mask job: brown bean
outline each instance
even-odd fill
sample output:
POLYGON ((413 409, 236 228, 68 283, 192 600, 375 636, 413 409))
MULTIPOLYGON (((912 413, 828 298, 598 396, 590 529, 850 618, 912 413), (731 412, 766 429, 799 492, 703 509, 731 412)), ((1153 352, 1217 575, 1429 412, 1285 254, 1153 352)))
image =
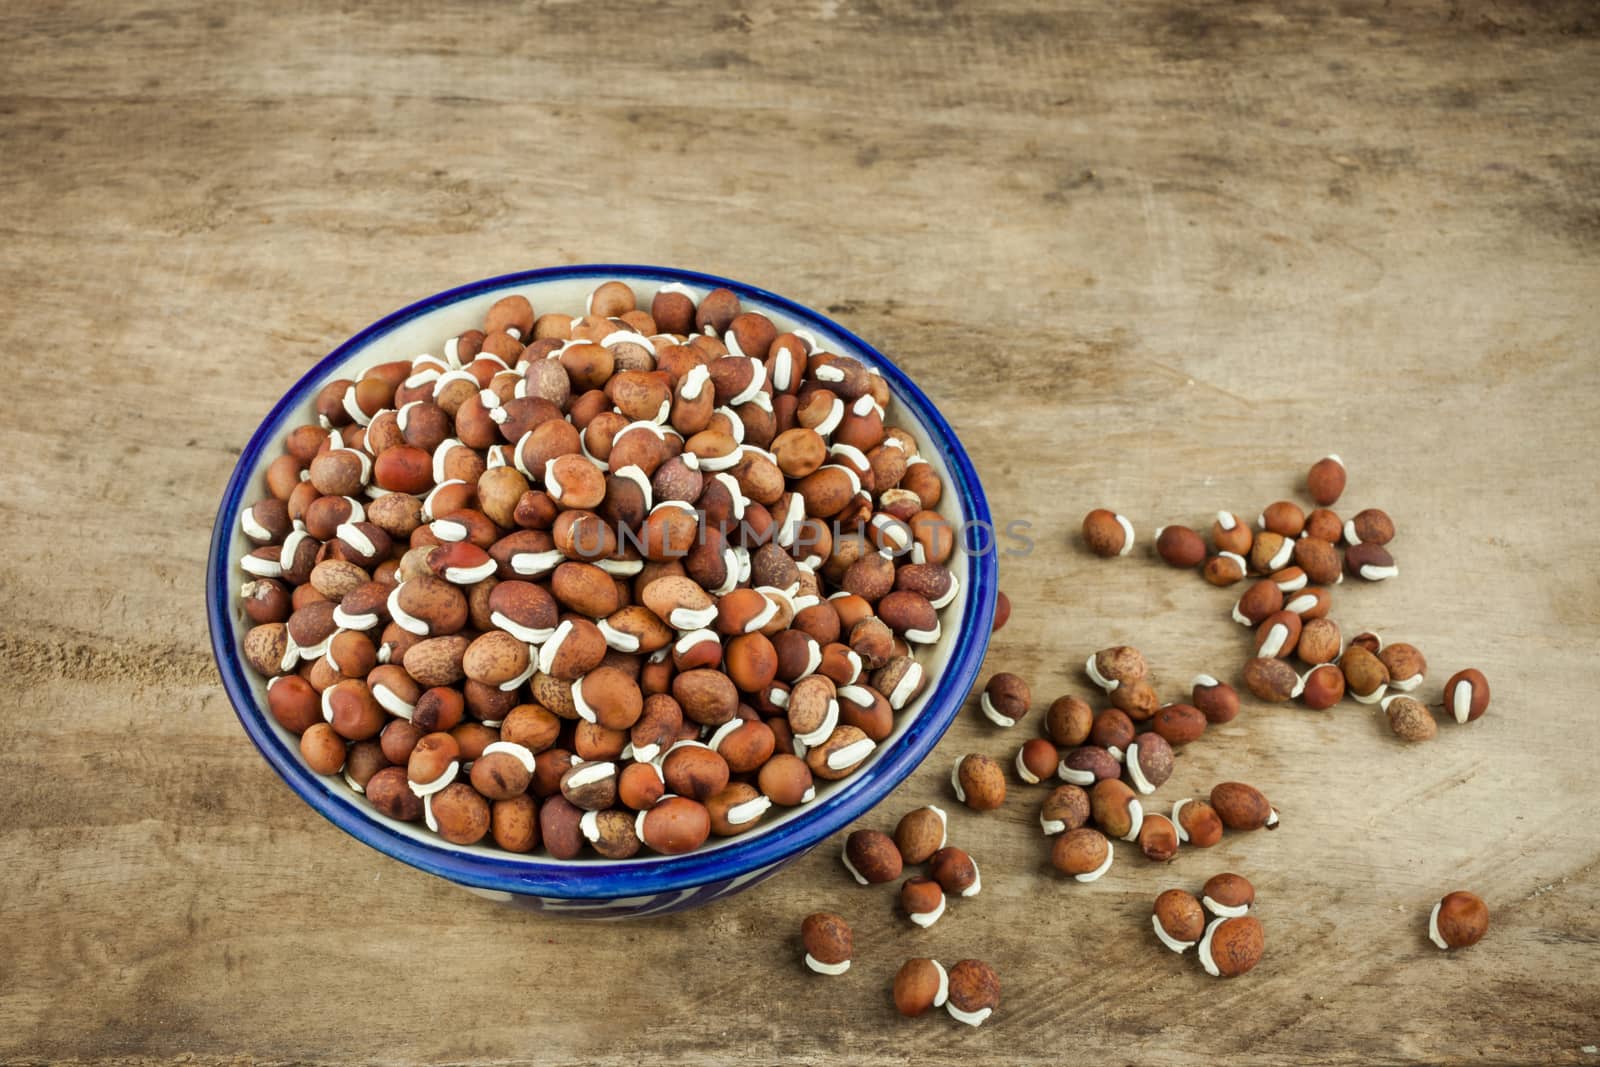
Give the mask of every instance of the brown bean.
POLYGON ((416 822, 423 818, 423 802, 410 788, 404 767, 390 766, 377 771, 366 783, 366 797, 376 810, 389 817, 404 822, 416 822))
POLYGON ((427 802, 441 837, 454 844, 469 845, 481 840, 488 832, 491 816, 489 803, 468 784, 457 781, 431 797, 427 802))
POLYGON ((346 763, 346 748, 344 740, 326 722, 319 722, 308 728, 300 737, 300 751, 307 764, 316 773, 329 776, 338 772, 346 763))
POLYGON ((661 800, 646 812, 643 821, 643 843, 655 851, 667 855, 679 854, 693 850, 703 844, 710 832, 710 817, 704 805, 688 797, 674 796, 661 800))

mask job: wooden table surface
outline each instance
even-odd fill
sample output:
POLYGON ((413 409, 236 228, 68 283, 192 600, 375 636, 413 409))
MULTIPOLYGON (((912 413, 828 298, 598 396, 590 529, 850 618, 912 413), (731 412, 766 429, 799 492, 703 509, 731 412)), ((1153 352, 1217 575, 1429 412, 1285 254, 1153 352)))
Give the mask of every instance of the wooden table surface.
MULTIPOLYGON (((619 3, 290 5, 72 0, 0 10, 0 361, 0 781, 0 1060, 729 1063, 1600 1061, 1600 847, 1594 666, 1600 616, 1594 440, 1600 424, 1600 13, 1586 3, 1015 3, 658 3, 642 18, 619 3), (1152 528, 1290 496, 1313 458, 1338 450, 1352 472, 1342 511, 1381 505, 1397 519, 1401 577, 1383 587, 1337 589, 1336 618, 1424 648, 1432 700, 1449 672, 1475 664, 1494 682, 1489 716, 1405 748, 1372 709, 1347 703, 1326 714, 1255 705, 1181 754, 1167 798, 1240 777, 1271 793, 1284 825, 1155 867, 1128 855, 1091 887, 1053 877, 1028 788, 990 816, 955 811, 951 830, 981 861, 986 890, 925 933, 896 917, 892 888, 854 889, 828 844, 770 883, 704 911, 629 925, 588 925, 487 903, 366 849, 312 813, 267 769, 239 729, 208 654, 201 586, 209 529, 221 488, 250 429, 293 378, 358 327, 424 293, 511 269, 585 261, 667 262, 740 277, 826 309, 897 359, 960 429, 1001 519, 1031 522, 1035 551, 1000 564, 1016 609, 986 665, 1030 678, 1039 701, 1089 689, 1078 664, 1112 642, 1142 646, 1171 697, 1199 669, 1235 677, 1245 649, 1226 594, 1148 558, 1152 528), (1254 879, 1269 948, 1254 974, 1224 985, 1154 945, 1145 917, 1157 892, 1228 868, 1254 879), (904 957, 986 958, 1004 983, 1003 1008, 982 1030, 894 1016, 886 989, 904 957), (821 907, 855 923, 859 958, 847 978, 824 981, 799 968, 793 930, 821 907), (1429 906, 1462 886, 1487 898, 1494 924, 1481 946, 1446 957, 1424 939, 1429 906), (1104 503, 1130 515, 1144 543, 1130 559, 1095 561, 1075 541, 1082 513, 1104 503)), ((996 732, 973 709, 871 823, 949 796, 948 767, 966 750, 1009 757, 1029 729, 996 732)))

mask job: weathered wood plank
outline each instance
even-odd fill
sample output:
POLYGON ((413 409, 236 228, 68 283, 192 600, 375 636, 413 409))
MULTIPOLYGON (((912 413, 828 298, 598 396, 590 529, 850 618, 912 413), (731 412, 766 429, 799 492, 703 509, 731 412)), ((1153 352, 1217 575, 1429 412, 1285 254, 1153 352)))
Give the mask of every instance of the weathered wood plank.
MULTIPOLYGON (((1600 618, 1590 438, 1600 431, 1600 19, 1589 4, 1064 4, 657 5, 642 22, 618 4, 266 6, 76 2, 0 11, 0 242, 0 663, 0 768, 11 815, 0 827, 0 1060, 750 1062, 1122 1059, 1178 1062, 1591 1060, 1600 1038, 1600 859, 1590 669, 1600 618), (252 753, 216 684, 206 647, 200 576, 215 500, 249 429, 293 376, 363 323, 422 294, 489 273, 578 260, 676 263, 745 278, 826 309, 899 360, 962 431, 1000 516, 1032 522, 1033 553, 1001 563, 1016 609, 989 662, 1030 677, 1041 700, 1086 687, 1075 665, 1103 643, 1137 642, 1167 682, 1237 669, 1244 638, 1226 619, 1230 597, 1138 557, 1102 564, 1071 538, 1087 508, 1110 503, 1151 529, 1289 495, 1308 461, 1333 448, 1351 463, 1347 510, 1377 503, 1397 517, 1403 576, 1387 588, 1338 590, 1339 618, 1420 644, 1438 678, 1471 663, 1495 680, 1491 716, 1410 750, 1354 704, 1327 715, 1255 707, 1183 754, 1167 796, 1240 776, 1270 791, 1286 825, 1156 869, 1127 858, 1095 886, 1063 886, 1050 874, 1027 791, 990 816, 953 814, 956 840, 978 841, 986 891, 925 934, 895 917, 892 893, 853 890, 828 847, 780 878, 708 911, 631 926, 592 927, 493 906, 368 852, 303 808, 252 753), (1232 867, 1256 881, 1270 949, 1257 973, 1223 986, 1154 948, 1143 921, 1155 893, 1232 867), (1002 1014, 980 1032, 892 1015, 887 980, 910 954, 990 959, 1006 985, 1002 1014), (848 913, 862 949, 849 979, 827 984, 773 961, 773 934, 820 906, 848 913), (1495 909, 1492 935, 1473 951, 1443 959, 1420 931, 1432 899, 1471 885, 1495 909)), ((947 798, 948 763, 963 751, 1012 752, 974 711, 881 814, 947 798)))

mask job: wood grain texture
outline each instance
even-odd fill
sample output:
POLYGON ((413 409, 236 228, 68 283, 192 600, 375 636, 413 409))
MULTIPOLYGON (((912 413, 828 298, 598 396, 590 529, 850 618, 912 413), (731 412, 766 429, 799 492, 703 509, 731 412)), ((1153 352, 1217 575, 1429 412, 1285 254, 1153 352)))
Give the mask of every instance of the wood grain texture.
MULTIPOLYGON (((1599 1062, 1600 878, 1593 665, 1600 629, 1594 446, 1600 414, 1600 17, 1589 3, 1016 3, 657 4, 643 17, 618 3, 322 5, 73 0, 0 9, 0 362, 0 767, 8 816, 0 822, 0 1061, 604 1062, 1599 1062), (1093 561, 1073 540, 1083 512, 1107 503, 1150 530, 1289 495, 1313 458, 1337 449, 1352 469, 1343 511, 1381 504, 1397 518, 1402 577, 1382 588, 1339 588, 1335 616, 1423 647, 1434 677, 1476 664, 1494 681, 1491 715, 1410 749, 1353 703, 1325 715, 1255 706, 1181 755, 1167 798, 1240 777, 1269 791, 1285 825, 1155 868, 1128 856, 1092 887, 1053 878, 1029 789, 990 816, 953 813, 953 840, 974 845, 987 888, 926 933, 895 917, 892 890, 855 890, 827 844, 783 876, 710 910, 633 925, 585 925, 494 906, 370 852, 315 816, 272 776, 240 732, 208 659, 200 576, 216 499, 249 430, 291 380, 354 329, 426 292, 510 269, 577 261, 667 262, 737 276, 826 309, 897 359, 960 428, 1001 518, 1031 522, 1035 551, 1001 563, 1016 608, 988 663, 1029 677, 1040 702, 1088 687, 1077 666, 1095 648, 1125 640, 1143 647, 1170 694, 1198 669, 1234 676, 1245 649, 1224 594, 1148 560, 1093 561), (1144 919, 1156 892, 1227 868, 1256 881, 1269 949, 1256 973, 1223 985, 1155 946, 1144 919), (981 1031, 893 1016, 886 989, 903 958, 989 959, 1005 983, 1001 1013, 981 1031), (847 979, 820 981, 794 964, 799 918, 826 906, 855 923, 859 960, 847 979), (1464 886, 1489 900, 1494 926, 1481 946, 1446 958, 1423 937, 1430 903, 1464 886)), ((1025 730, 1001 736, 973 710, 872 822, 947 796, 950 761, 969 749, 1009 757, 1025 730)))

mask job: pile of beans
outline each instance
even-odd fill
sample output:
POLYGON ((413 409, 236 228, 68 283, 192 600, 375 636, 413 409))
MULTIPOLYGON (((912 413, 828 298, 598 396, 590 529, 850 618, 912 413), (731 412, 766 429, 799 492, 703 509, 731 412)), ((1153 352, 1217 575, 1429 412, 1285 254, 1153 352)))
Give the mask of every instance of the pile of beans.
POLYGON ((241 512, 241 531, 256 547, 243 557, 244 658, 268 680, 268 706, 316 773, 338 776, 384 816, 425 825, 456 845, 491 841, 508 851, 627 858, 643 848, 670 855, 755 828, 771 811, 810 803, 818 782, 848 777, 887 737, 930 680, 914 654, 941 638, 941 611, 956 595, 954 527, 937 513, 943 485, 910 433, 885 421, 891 393, 880 374, 803 331, 785 332, 730 293, 664 285, 644 311, 629 285, 611 280, 591 292, 584 315, 536 314, 526 297, 509 295, 490 307, 482 326, 445 342, 441 353, 369 366, 358 379, 331 380, 315 397, 317 421, 291 429, 265 475, 266 496, 241 512))

